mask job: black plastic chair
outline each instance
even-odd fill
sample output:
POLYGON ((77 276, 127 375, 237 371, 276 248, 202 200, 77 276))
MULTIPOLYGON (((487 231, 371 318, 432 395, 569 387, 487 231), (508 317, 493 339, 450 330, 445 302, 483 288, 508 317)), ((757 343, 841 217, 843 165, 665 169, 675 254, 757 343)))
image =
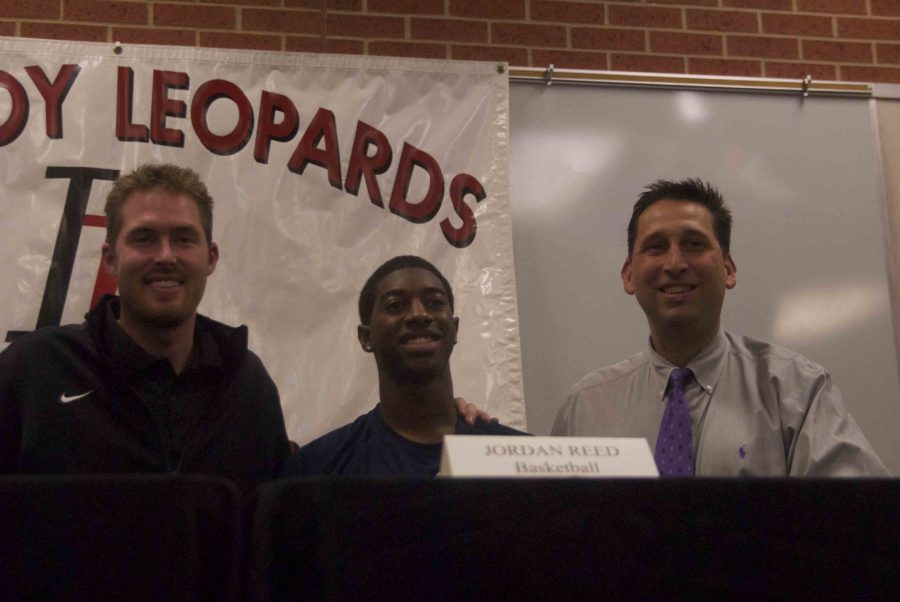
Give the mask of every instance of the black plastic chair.
POLYGON ((242 536, 240 528, 240 497, 235 485, 225 480, 200 476, 107 476, 22 477, 10 476, 0 478, 0 600, 238 600, 242 584, 242 536))

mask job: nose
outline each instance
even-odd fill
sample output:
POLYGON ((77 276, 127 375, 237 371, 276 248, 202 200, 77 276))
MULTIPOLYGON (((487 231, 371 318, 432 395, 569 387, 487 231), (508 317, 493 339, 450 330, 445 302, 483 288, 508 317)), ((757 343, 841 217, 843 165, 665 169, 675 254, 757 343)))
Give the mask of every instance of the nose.
POLYGON ((419 298, 415 297, 412 300, 409 306, 409 310, 406 319, 408 322, 419 323, 430 323, 433 319, 426 309, 425 306, 419 298))
POLYGON ((680 272, 687 269, 687 263, 684 254, 678 245, 672 245, 669 249, 665 257, 664 269, 669 272, 680 272))
POLYGON ((155 262, 159 264, 172 264, 176 261, 171 242, 165 238, 160 238, 159 244, 155 258, 155 262))

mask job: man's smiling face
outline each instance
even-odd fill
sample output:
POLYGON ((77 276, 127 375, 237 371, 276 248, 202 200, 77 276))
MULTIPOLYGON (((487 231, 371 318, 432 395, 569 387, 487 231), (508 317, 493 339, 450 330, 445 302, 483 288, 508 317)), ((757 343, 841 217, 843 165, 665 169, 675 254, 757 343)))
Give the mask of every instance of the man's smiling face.
POLYGON ((190 196, 156 189, 134 192, 121 207, 122 224, 116 240, 103 246, 103 262, 109 272, 117 279, 121 303, 120 321, 124 324, 157 328, 174 328, 194 319, 197 307, 203 295, 207 277, 214 271, 218 257, 218 247, 208 241, 203 229, 197 204, 190 196))
POLYGON ((375 293, 375 302, 369 324, 360 326, 358 335, 361 344, 374 352, 379 369, 399 380, 420 380, 449 369, 449 358, 456 342, 458 321, 453 315, 446 290, 440 280, 428 270, 420 268, 401 268, 387 275, 378 282, 375 293))
POLYGON ((639 217, 634 249, 622 268, 622 278, 625 291, 635 296, 647 317, 652 334, 666 330, 685 328, 693 333, 711 337, 718 330, 725 291, 736 285, 736 267, 730 256, 724 253, 715 235, 712 213, 703 205, 689 201, 663 199, 649 206, 639 217))

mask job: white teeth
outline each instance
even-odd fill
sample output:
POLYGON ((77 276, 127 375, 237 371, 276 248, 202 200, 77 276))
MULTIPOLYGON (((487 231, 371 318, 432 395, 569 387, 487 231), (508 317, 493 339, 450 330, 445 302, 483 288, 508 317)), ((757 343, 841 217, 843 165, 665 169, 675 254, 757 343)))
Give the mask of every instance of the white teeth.
POLYGON ((687 285, 674 285, 670 286, 663 287, 663 292, 668 293, 680 293, 689 291, 692 288, 687 285))
POLYGON ((180 282, 173 280, 160 280, 156 281, 152 281, 152 285, 164 288, 173 288, 179 286, 180 282))
POLYGON ((436 339, 429 335, 422 335, 418 336, 412 337, 406 340, 407 344, 408 343, 429 342, 436 339))

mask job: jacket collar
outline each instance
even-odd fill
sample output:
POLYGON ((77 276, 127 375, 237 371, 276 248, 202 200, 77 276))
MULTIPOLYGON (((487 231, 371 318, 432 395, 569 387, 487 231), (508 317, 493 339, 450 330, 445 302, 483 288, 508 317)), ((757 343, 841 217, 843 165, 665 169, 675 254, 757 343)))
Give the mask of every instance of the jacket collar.
MULTIPOLYGON (((105 356, 110 359, 118 372, 129 375, 142 370, 159 359, 149 354, 129 337, 118 324, 118 318, 120 314, 120 299, 113 295, 104 295, 87 314, 85 323, 89 335, 105 356)), ((195 344, 199 352, 194 361, 194 365, 216 368, 225 371, 235 370, 246 352, 248 336, 246 326, 232 327, 198 314, 195 329, 195 344)))

